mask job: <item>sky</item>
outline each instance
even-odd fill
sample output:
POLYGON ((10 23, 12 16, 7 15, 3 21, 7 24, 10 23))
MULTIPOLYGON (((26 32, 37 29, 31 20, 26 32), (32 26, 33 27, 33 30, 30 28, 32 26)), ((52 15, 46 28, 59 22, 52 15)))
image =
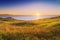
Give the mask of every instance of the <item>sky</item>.
POLYGON ((5 14, 18 15, 60 15, 60 1, 58 0, 0 0, 0 14, 5 14))

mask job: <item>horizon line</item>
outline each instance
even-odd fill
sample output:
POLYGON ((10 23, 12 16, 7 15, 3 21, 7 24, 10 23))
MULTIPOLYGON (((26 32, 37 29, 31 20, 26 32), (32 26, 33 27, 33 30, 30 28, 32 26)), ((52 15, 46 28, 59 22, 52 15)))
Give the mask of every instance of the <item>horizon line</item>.
MULTIPOLYGON (((35 15, 18 15, 6 14, 0 14, 0 16, 37 16, 35 15)), ((39 15, 42 16, 60 16, 60 15, 39 15)))

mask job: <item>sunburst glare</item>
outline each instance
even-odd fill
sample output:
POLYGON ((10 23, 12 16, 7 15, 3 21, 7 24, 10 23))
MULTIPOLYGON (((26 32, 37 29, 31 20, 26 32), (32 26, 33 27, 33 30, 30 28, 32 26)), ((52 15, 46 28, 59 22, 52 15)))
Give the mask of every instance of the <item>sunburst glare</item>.
POLYGON ((40 13, 36 13, 35 16, 36 14, 36 19, 39 19, 40 15, 40 13))

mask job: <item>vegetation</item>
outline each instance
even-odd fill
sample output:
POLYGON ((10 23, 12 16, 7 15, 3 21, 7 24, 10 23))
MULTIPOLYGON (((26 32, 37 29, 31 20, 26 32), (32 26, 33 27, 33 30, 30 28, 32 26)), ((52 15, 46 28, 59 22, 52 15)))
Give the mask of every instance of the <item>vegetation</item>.
POLYGON ((10 17, 6 18, 0 18, 0 40, 60 40, 60 16, 58 17, 48 18, 36 20, 25 21, 23 20, 16 20, 10 17))

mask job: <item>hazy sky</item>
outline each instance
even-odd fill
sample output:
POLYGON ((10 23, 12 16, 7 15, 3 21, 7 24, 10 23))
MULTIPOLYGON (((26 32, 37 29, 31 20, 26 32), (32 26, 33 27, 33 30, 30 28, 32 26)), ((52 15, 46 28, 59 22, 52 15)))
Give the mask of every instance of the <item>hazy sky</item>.
POLYGON ((5 14, 18 15, 34 15, 38 14, 43 15, 60 15, 60 1, 58 0, 14 0, 16 1, 12 0, 4 0, 0 1, 0 14, 5 14))

